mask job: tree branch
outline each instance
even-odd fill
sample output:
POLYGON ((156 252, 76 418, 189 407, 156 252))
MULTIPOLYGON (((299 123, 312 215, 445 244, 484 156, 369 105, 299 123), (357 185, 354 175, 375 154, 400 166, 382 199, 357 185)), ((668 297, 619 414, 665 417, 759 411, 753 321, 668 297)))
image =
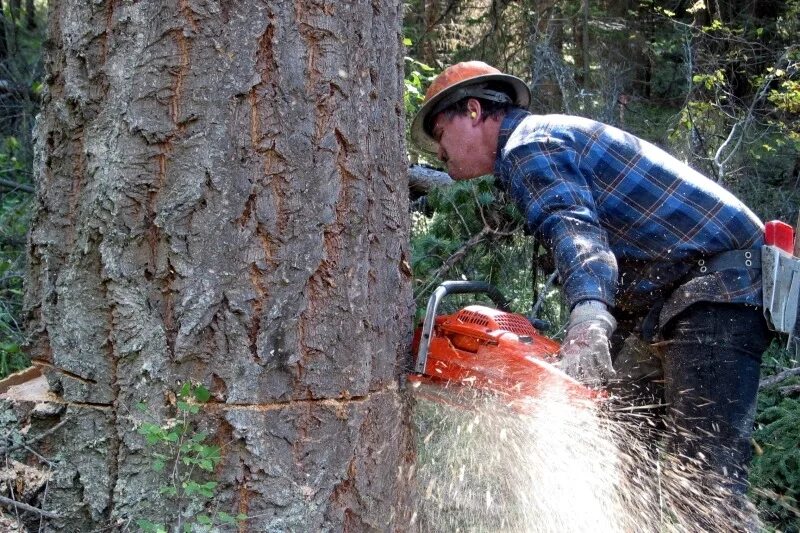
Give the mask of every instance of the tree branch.
POLYGON ((504 232, 496 230, 488 226, 484 226, 484 228, 477 234, 473 236, 443 262, 441 266, 427 278, 431 281, 413 297, 416 298, 421 294, 426 293, 429 288, 435 284, 459 261, 473 248, 485 240, 486 237, 491 234, 495 235, 506 236, 513 235, 513 232, 504 232))
POLYGON ((0 454, 7 454, 17 449, 32 445, 52 434, 62 427, 72 419, 68 416, 51 428, 37 436, 26 441, 7 447, 0 448, 0 454))
POLYGON ((34 193, 34 187, 26 184, 22 184, 11 180, 0 178, 0 187, 9 191, 16 191, 18 190, 30 193, 34 193))
MULTIPOLYGON (((779 69, 777 68, 764 77, 763 83, 749 105, 746 112, 745 116, 734 124, 725 140, 718 148, 713 158, 713 162, 717 170, 717 176, 718 180, 722 180, 725 175, 725 167, 738 150, 745 136, 748 127, 753 120, 756 105, 766 97, 769 91, 771 84, 776 77, 775 72, 779 69), (723 154, 735 138, 735 145, 728 152, 723 158, 723 154)), ((778 61, 778 65, 783 64, 784 60, 788 60, 788 51, 778 61)))
POLYGON ((0 95, 8 95, 12 98, 20 99, 24 99, 36 102, 39 102, 39 96, 30 89, 32 88, 12 82, 14 81, 6 79, 0 79, 0 95))
POLYGON ((408 170, 408 176, 409 188, 412 200, 428 193, 433 189, 439 187, 452 185, 454 182, 447 173, 421 165, 411 165, 408 170))
POLYGON ((558 276, 558 271, 556 270, 551 273, 546 281, 544 286, 540 292, 538 296, 537 300, 531 310, 530 316, 537 317, 540 310, 546 298, 548 290, 554 283, 558 276))
POLYGON ((791 368, 778 373, 772 376, 762 379, 759 384, 759 389, 767 388, 775 385, 791 377, 795 376, 800 375, 800 367, 794 367, 796 368, 791 368))
POLYGON ((5 245, 17 247, 25 246, 27 240, 13 237, 6 237, 0 235, 0 246, 5 246, 5 245))
POLYGON ((423 294, 443 276, 450 270, 455 263, 465 256, 467 252, 481 242, 491 229, 485 226, 479 233, 473 236, 443 262, 441 266, 428 277, 430 281, 418 294, 413 297, 417 298, 421 294, 423 294))
POLYGON ((32 512, 51 519, 60 519, 61 516, 51 512, 43 510, 39 508, 2 496, 0 496, 0 504, 13 507, 23 511, 32 512))
POLYGON ((785 386, 787 387, 782 387, 779 389, 780 393, 784 396, 788 396, 800 392, 800 384, 794 384, 796 385, 785 386))

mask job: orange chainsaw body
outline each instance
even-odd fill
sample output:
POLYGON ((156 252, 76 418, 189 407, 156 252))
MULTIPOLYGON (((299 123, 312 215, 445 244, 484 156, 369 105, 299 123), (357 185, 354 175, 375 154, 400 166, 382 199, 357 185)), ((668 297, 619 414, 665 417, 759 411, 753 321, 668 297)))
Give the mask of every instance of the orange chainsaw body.
POLYGON ((480 305, 471 305, 453 314, 435 317, 423 369, 418 359, 420 343, 424 335, 423 328, 416 330, 413 347, 417 372, 409 375, 410 382, 474 388, 495 394, 511 402, 548 395, 557 394, 576 399, 593 399, 605 396, 603 392, 588 388, 565 374, 554 365, 558 360, 559 343, 540 334, 524 316, 480 305))

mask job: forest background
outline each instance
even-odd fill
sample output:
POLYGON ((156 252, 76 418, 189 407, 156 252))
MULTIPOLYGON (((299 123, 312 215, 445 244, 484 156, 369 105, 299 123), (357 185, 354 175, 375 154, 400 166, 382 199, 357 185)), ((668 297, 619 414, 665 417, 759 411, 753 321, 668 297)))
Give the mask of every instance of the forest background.
MULTIPOLYGON (((800 203, 800 50, 800 1, 796 0, 679 0, 590 2, 586 0, 419 0, 406 3, 406 115, 409 120, 420 104, 427 82, 446 65, 465 59, 481 59, 530 83, 534 94, 531 110, 539 113, 562 112, 590 117, 624 128, 670 151, 737 194, 764 220, 779 219, 795 223, 800 203)), ((548 283, 552 267, 544 250, 523 232, 520 218, 490 177, 422 192, 412 190, 412 241, 415 296, 419 308, 439 281, 456 278, 489 280, 512 298, 518 311, 534 312, 554 324, 548 333, 557 337, 564 312, 557 288, 548 283)), ((0 0, 0 377, 26 366, 23 298, 26 236, 34 183, 32 133, 42 85, 42 60, 47 5, 37 0, 0 0)), ((777 342, 764 356, 751 494, 770 529, 800 532, 800 362, 777 342)), ((436 166, 409 143, 409 163, 436 166)))

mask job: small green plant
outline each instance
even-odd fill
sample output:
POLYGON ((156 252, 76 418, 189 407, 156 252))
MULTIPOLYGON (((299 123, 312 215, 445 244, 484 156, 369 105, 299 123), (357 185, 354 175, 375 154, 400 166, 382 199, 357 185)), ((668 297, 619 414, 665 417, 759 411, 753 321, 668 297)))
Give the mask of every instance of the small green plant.
MULTIPOLYGON (((138 431, 145 439, 147 445, 152 448, 152 469, 163 474, 163 483, 159 487, 159 493, 173 502, 176 515, 172 519, 172 529, 166 523, 156 523, 146 519, 140 519, 135 522, 141 530, 150 533, 206 531, 222 526, 231 526, 248 518, 245 514, 235 516, 216 510, 210 513, 202 512, 214 498, 218 484, 213 478, 213 472, 221 460, 220 447, 208 442, 208 433, 198 430, 195 418, 200 412, 201 405, 210 399, 211 394, 204 386, 184 383, 176 395, 176 416, 160 424, 145 422, 139 426, 138 431)), ((139 403, 136 408, 145 413, 148 408, 145 403, 139 403)))
MULTIPOLYGON (((406 120, 406 133, 408 138, 411 121, 424 102, 426 88, 435 77, 437 73, 434 68, 410 56, 405 57, 404 101, 406 120)), ((407 146, 414 162, 419 162, 424 163, 429 162, 426 155, 422 153, 418 153, 416 148, 413 143, 409 142, 407 146)), ((403 40, 405 46, 411 46, 412 42, 408 37, 403 40)))
MULTIPOLYGON (((435 69, 411 57, 406 56, 405 61, 407 68, 407 74, 405 80, 405 91, 404 100, 407 116, 412 118, 423 102, 425 95, 425 88, 432 80, 436 75, 435 69)), ((404 39, 404 44, 411 45, 410 39, 404 39)))

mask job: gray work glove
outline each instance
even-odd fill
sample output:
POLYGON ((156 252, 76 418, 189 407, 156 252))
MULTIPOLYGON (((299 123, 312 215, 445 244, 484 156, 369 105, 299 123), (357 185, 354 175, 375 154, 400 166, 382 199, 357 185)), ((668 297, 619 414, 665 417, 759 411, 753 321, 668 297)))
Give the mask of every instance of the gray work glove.
POLYGON ((560 350, 561 358, 560 367, 565 373, 585 384, 596 388, 615 375, 611 360, 609 339, 616 328, 616 322, 613 316, 609 313, 605 304, 598 301, 587 301, 579 303, 572 311, 566 335, 560 350))

